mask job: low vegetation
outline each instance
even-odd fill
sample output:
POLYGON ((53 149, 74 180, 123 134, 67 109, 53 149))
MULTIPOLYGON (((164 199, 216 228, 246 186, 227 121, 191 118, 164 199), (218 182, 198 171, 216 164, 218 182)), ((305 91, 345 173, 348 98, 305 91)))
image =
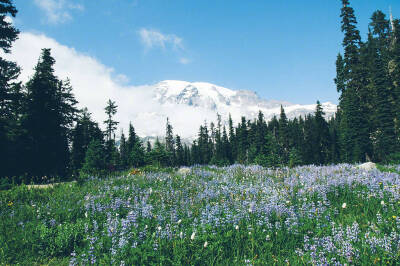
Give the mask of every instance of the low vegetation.
POLYGON ((373 170, 368 172, 346 164, 333 166, 319 167, 312 166, 270 169, 257 166, 236 165, 228 167, 193 167, 188 171, 134 171, 130 174, 102 179, 92 178, 83 183, 65 183, 46 188, 29 188, 25 184, 0 193, 0 264, 52 264, 56 265, 103 264, 123 265, 144 264, 191 264, 195 265, 216 264, 311 264, 362 264, 366 265, 387 263, 396 264, 400 259, 400 181, 398 173, 373 170))

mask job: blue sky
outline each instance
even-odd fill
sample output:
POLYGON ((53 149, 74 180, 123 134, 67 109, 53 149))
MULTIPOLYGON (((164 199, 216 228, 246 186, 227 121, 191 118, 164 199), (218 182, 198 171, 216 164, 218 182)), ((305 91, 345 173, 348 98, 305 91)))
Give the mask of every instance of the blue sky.
MULTIPOLYGON (((318 99, 323 102, 328 101, 338 103, 338 97, 333 80, 335 76, 335 59, 341 48, 342 34, 340 30, 340 0, 232 1, 194 1, 119 0, 15 0, 14 3, 19 11, 14 24, 23 32, 41 33, 63 45, 73 48, 81 53, 93 57, 106 66, 114 69, 115 72, 129 78, 125 81, 130 85, 152 84, 167 79, 208 82, 234 89, 249 89, 268 99, 284 100, 295 103, 313 103, 318 99)), ((350 0, 351 4, 355 10, 363 39, 365 37, 371 13, 379 8, 387 14, 391 5, 394 17, 400 17, 400 0, 350 0)))

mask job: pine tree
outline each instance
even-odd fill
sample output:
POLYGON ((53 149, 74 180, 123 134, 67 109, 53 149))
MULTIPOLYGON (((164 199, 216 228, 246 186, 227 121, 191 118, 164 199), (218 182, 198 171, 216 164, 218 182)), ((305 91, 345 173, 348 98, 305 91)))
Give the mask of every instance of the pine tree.
POLYGON ((356 27, 357 23, 353 8, 349 7, 349 0, 342 0, 343 6, 341 10, 342 26, 341 28, 345 35, 343 40, 344 54, 344 73, 338 73, 338 79, 344 80, 345 88, 341 88, 342 94, 340 98, 339 109, 341 118, 340 125, 341 132, 340 137, 342 156, 344 160, 348 162, 361 161, 365 161, 365 155, 370 153, 370 147, 369 134, 368 130, 370 126, 368 120, 366 109, 361 103, 366 100, 369 96, 365 89, 367 85, 365 68, 360 61, 360 50, 361 40, 359 32, 356 27))
POLYGON ((127 169, 128 167, 128 160, 129 156, 128 152, 127 141, 124 134, 122 130, 121 129, 120 146, 119 144, 120 159, 120 163, 121 169, 127 169))
POLYGON ((393 108, 391 100, 390 81, 388 78, 387 68, 385 67, 384 58, 383 60, 384 55, 376 47, 375 53, 374 68, 372 71, 372 80, 375 91, 373 114, 372 114, 374 129, 372 135, 374 151, 374 158, 378 161, 385 161, 389 155, 395 151, 396 141, 393 108))
MULTIPOLYGON (((127 144, 127 153, 130 154, 136 145, 136 143, 138 140, 138 138, 135 132, 135 130, 132 124, 133 123, 129 123, 129 130, 127 144)), ((128 162, 129 166, 132 166, 131 162, 129 160, 128 162)))
POLYGON ((317 101, 316 109, 315 114, 315 137, 314 141, 315 145, 314 156, 316 164, 325 164, 329 161, 330 145, 330 137, 328 124, 324 118, 325 113, 324 113, 321 105, 319 101, 317 101))
MULTIPOLYGON (((21 167, 17 165, 18 155, 23 153, 18 142, 21 131, 19 118, 21 109, 21 101, 23 96, 21 92, 21 86, 17 79, 20 73, 20 69, 16 63, 6 60, 2 57, 0 57, 0 145, 1 149, 0 156, 0 161, 3 165, 0 169, 0 177, 20 174, 21 167)), ((10 53, 12 44, 18 37, 19 31, 10 23, 6 21, 6 15, 16 16, 17 11, 10 0, 2 0, 0 3, 0 47, 4 53, 10 53)))
POLYGON ((95 139, 90 142, 85 157, 85 162, 83 165, 81 172, 85 174, 94 175, 101 175, 101 173, 105 170, 106 164, 105 160, 104 159, 104 147, 100 141, 95 139))
POLYGON ((150 141, 148 139, 147 143, 146 150, 147 153, 151 152, 152 149, 150 141))
POLYGON ((148 162, 149 162, 153 165, 158 166, 168 166, 170 165, 169 158, 168 154, 165 148, 165 145, 161 144, 158 138, 157 138, 155 142, 154 147, 150 152, 146 154, 148 162))
POLYGON ((243 116, 241 119, 241 123, 238 124, 237 131, 237 158, 239 163, 246 163, 248 158, 248 153, 247 155, 249 143, 248 142, 248 131, 246 118, 243 116))
POLYGON ((106 126, 106 131, 107 141, 113 140, 112 139, 112 135, 113 137, 114 132, 117 128, 117 126, 119 122, 113 120, 113 116, 117 113, 117 106, 113 100, 112 102, 110 98, 107 103, 107 105, 104 110, 106 111, 107 118, 108 119, 104 121, 104 123, 106 126))
POLYGON ((65 176, 67 172, 67 168, 69 159, 69 135, 72 124, 77 111, 74 106, 76 103, 73 96, 68 82, 60 82, 54 74, 53 68, 55 61, 50 53, 50 49, 43 49, 38 63, 35 68, 35 73, 26 86, 27 90, 27 99, 25 113, 22 123, 26 133, 25 138, 27 172, 36 177, 47 175, 54 176, 65 176))
POLYGON ((233 122, 231 115, 229 114, 228 122, 229 138, 230 147, 228 157, 228 161, 229 159, 230 163, 234 163, 237 158, 237 146, 235 133, 234 129, 233 122))
POLYGON ((335 85, 336 83, 337 92, 344 94, 343 93, 346 87, 346 74, 345 63, 343 58, 341 54, 339 53, 337 57, 336 64, 336 72, 337 74, 335 80, 334 78, 335 85))
POLYGON ((112 102, 110 98, 107 103, 107 105, 104 109, 108 119, 103 122, 106 126, 106 134, 107 140, 106 138, 105 160, 109 171, 114 171, 118 167, 119 161, 118 155, 118 151, 115 144, 115 135, 114 133, 117 128, 117 126, 119 122, 113 120, 113 116, 117 113, 117 106, 113 100, 112 102))
POLYGON ((171 124, 169 123, 169 119, 167 118, 166 128, 165 143, 165 148, 169 155, 170 164, 173 165, 175 162, 175 155, 176 157, 175 150, 175 146, 173 132, 173 128, 171 124))
POLYGON ((279 123, 279 134, 278 132, 279 138, 279 144, 281 145, 282 159, 284 163, 287 163, 290 150, 289 143, 289 135, 288 122, 284 109, 281 104, 281 109, 279 123))
POLYGON ((389 63, 389 72, 391 80, 391 86, 393 98, 392 103, 394 107, 394 115, 395 129, 397 140, 396 148, 399 149, 400 147, 400 105, 398 104, 400 101, 400 21, 397 19, 393 21, 394 29, 391 37, 390 56, 391 59, 389 63))
POLYGON ((176 135, 176 165, 179 166, 185 165, 184 158, 184 149, 182 145, 180 136, 178 135, 176 135))
POLYGON ((81 115, 77 122, 75 127, 72 132, 72 139, 71 162, 72 168, 75 173, 82 168, 83 164, 85 160, 86 153, 89 145, 92 140, 97 140, 101 143, 103 143, 103 134, 98 125, 98 124, 91 119, 91 115, 85 107, 81 112, 81 115))

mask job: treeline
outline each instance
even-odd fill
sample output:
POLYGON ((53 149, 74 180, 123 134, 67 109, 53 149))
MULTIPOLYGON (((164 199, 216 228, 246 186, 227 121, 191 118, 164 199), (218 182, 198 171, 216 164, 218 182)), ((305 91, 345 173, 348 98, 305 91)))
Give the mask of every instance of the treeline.
MULTIPOLYGON (((279 116, 266 121, 262 113, 254 120, 247 120, 244 116, 236 126, 230 116, 226 125, 218 114, 216 123, 200 125, 197 139, 190 145, 184 144, 179 135, 174 135, 172 126, 167 118, 165 139, 143 143, 131 123, 126 137, 122 131, 118 142, 115 136, 118 124, 113 118, 118 108, 115 102, 109 100, 104 109, 107 116, 103 131, 87 109, 79 110, 69 80, 60 80, 54 73, 55 61, 49 49, 43 49, 32 77, 26 84, 16 81, 21 71, 16 63, 0 58, 0 177, 25 176, 25 182, 41 182, 43 178, 56 176, 62 178, 81 175, 97 175, 149 165, 166 166, 177 166, 199 164, 229 165, 234 163, 257 164, 271 167, 285 165, 293 166, 304 164, 327 164, 343 162, 362 162, 368 160, 383 162, 399 160, 400 134, 400 20, 388 19, 380 10, 372 14, 367 41, 361 41, 354 12, 347 0, 342 0, 343 7, 341 11, 344 54, 339 54, 336 62, 337 74, 335 81, 340 97, 339 107, 336 115, 327 121, 319 101, 314 114, 288 120, 283 107, 279 116)), ((6 15, 15 16, 17 11, 10 0, 2 0, 0 4, 0 47, 5 53, 9 53, 13 42, 18 38, 19 31, 6 20, 6 15)))

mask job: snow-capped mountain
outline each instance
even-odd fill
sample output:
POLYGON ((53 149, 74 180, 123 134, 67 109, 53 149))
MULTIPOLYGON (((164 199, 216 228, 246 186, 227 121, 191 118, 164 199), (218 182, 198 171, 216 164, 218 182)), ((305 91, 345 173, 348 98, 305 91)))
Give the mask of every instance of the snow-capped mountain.
MULTIPOLYGON (((126 102, 134 103, 133 107, 126 105, 120 113, 121 120, 128 117, 135 127, 140 136, 152 139, 154 140, 156 136, 164 136, 167 116, 174 129, 174 134, 178 134, 186 140, 194 139, 197 135, 200 125, 206 123, 215 122, 217 118, 217 113, 221 115, 222 122, 226 124, 230 113, 235 124, 239 122, 243 115, 248 119, 253 119, 257 117, 260 110, 264 113, 265 119, 269 120, 275 115, 279 117, 281 104, 284 107, 286 114, 289 118, 293 118, 315 112, 316 104, 307 105, 293 104, 285 101, 269 100, 263 99, 254 92, 249 90, 234 90, 208 83, 202 82, 191 82, 171 80, 166 80, 153 85, 137 87, 135 97, 134 97, 126 90, 127 94, 124 98, 126 102), (144 90, 146 97, 139 96, 144 90), (138 103, 140 108, 136 107, 138 103)), ((337 106, 329 102, 321 104, 327 116, 325 117, 330 117, 336 112, 337 106)))
MULTIPOLYGON (((283 106, 288 117, 291 118, 302 116, 315 111, 316 104, 305 105, 295 104, 283 101, 261 99, 255 92, 248 90, 233 90, 212 84, 203 82, 191 82, 171 80, 166 80, 154 85, 154 98, 162 105, 186 105, 194 108, 205 109, 218 113, 223 117, 225 117, 231 114, 234 120, 244 116, 249 119, 253 119, 257 116, 259 111, 262 111, 267 119, 271 118, 275 115, 279 116, 281 104, 283 106)), ((321 103, 328 118, 336 112, 337 106, 329 102, 321 103)))

